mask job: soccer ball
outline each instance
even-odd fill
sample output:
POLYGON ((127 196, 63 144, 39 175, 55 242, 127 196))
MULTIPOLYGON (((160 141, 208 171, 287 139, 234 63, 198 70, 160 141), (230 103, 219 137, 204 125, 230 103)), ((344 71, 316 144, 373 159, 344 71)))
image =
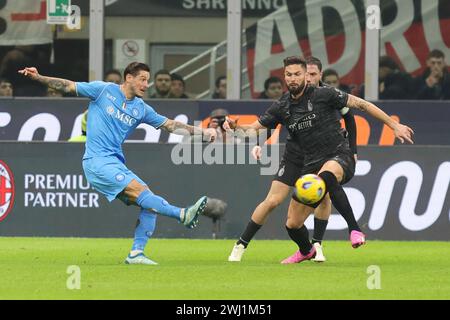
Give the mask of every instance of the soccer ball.
POLYGON ((295 186, 295 192, 298 199, 301 202, 305 204, 314 204, 320 201, 324 196, 326 192, 326 188, 325 183, 322 178, 317 175, 313 174, 307 174, 302 176, 296 181, 295 186))

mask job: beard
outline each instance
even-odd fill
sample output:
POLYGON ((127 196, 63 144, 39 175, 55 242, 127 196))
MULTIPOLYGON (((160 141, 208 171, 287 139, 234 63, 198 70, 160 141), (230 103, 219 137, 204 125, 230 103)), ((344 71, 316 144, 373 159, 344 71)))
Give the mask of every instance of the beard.
POLYGON ((162 96, 164 96, 168 95, 170 91, 170 87, 166 89, 164 89, 156 88, 157 93, 162 96))
POLYGON ((291 95, 294 96, 295 96, 301 93, 303 90, 305 86, 305 82, 303 82, 303 83, 297 86, 288 86, 288 89, 291 95))

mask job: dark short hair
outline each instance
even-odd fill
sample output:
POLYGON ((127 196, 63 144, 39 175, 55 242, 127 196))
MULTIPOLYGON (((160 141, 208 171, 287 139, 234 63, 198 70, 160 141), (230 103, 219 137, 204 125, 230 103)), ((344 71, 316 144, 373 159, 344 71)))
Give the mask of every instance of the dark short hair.
POLYGON ((215 87, 218 88, 219 88, 220 84, 221 81, 225 79, 226 81, 226 76, 221 76, 217 77, 217 78, 215 82, 215 87))
POLYGON ((169 71, 165 69, 160 69, 162 70, 159 70, 155 73, 154 78, 156 79, 157 76, 162 75, 168 75, 172 78, 170 73, 169 71))
POLYGON ((298 56, 289 56, 291 57, 286 57, 283 61, 284 67, 286 67, 290 65, 300 65, 304 67, 306 70, 306 63, 304 59, 302 57, 298 56))
POLYGON ((119 75, 117 76, 122 77, 122 74, 116 69, 112 69, 108 70, 105 74, 105 79, 108 75, 112 74, 119 75))
POLYGON ((444 54, 441 50, 435 49, 433 50, 428 54, 427 59, 434 58, 441 59, 439 58, 445 59, 445 55, 444 54))
POLYGON ((339 76, 336 70, 332 69, 326 69, 325 71, 324 69, 322 76, 322 80, 326 78, 328 76, 334 75, 335 76, 338 78, 339 78, 339 76))
POLYGON ((275 76, 272 76, 265 80, 264 85, 265 90, 267 91, 270 85, 270 84, 274 83, 278 83, 283 84, 282 80, 279 78, 275 76))
POLYGON ((5 78, 0 78, 0 83, 6 82, 12 84, 12 83, 9 79, 5 78))
POLYGON ((180 75, 176 73, 172 73, 171 76, 171 80, 174 81, 181 81, 183 85, 184 86, 185 86, 185 82, 183 77, 180 75))
POLYGON ((229 115, 229 112, 225 109, 221 108, 213 110, 210 114, 210 118, 221 118, 225 117, 229 115))
POLYGON ((307 58, 306 59, 306 64, 309 65, 316 65, 318 67, 319 71, 322 71, 322 67, 323 68, 321 60, 316 57, 312 56, 311 56, 307 58))
POLYGON ((125 80, 128 74, 130 74, 134 77, 136 77, 140 71, 145 71, 150 72, 150 69, 148 65, 143 63, 137 62, 132 62, 126 67, 123 74, 125 80))
POLYGON ((393 70, 399 70, 399 66, 398 65, 392 57, 386 56, 381 56, 379 62, 379 68, 385 67, 390 69, 393 70))

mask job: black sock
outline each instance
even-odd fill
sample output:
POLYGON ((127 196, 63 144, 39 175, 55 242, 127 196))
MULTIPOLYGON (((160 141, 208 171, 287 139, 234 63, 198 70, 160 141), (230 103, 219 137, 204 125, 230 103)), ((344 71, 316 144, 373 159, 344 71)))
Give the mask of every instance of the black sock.
POLYGON ((309 254, 310 250, 311 250, 312 246, 309 240, 309 234, 307 228, 303 225, 301 228, 297 229, 291 229, 286 226, 286 229, 291 239, 297 244, 302 255, 306 255, 309 254))
POLYGON ((329 192, 332 203, 345 220, 347 223, 350 232, 354 230, 361 231, 356 221, 351 207, 347 197, 342 187, 337 180, 334 174, 329 171, 324 171, 318 175, 325 181, 327 192, 329 192))
POLYGON ((316 218, 314 218, 314 231, 312 241, 313 244, 317 242, 317 243, 321 244, 322 241, 325 233, 328 222, 328 220, 324 220, 316 218))
POLYGON ((252 239, 256 233, 262 226, 262 225, 257 224, 252 220, 250 218, 250 221, 247 226, 245 230, 242 234, 238 241, 237 240, 236 244, 243 244, 245 248, 247 247, 249 243, 252 239))

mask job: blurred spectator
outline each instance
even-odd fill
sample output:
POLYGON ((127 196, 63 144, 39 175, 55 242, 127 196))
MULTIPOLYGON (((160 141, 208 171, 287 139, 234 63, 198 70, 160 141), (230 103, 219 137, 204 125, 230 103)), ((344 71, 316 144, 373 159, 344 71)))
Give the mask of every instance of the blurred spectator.
POLYGON ((439 50, 432 50, 429 54, 426 62, 427 68, 423 74, 415 79, 415 90, 417 99, 427 99, 429 100, 450 99, 450 76, 445 63, 445 56, 443 52, 439 50))
POLYGON ((53 98, 54 97, 63 97, 63 93, 52 88, 48 87, 46 96, 49 97, 53 98))
POLYGON ((347 93, 351 93, 351 90, 349 86, 340 83, 340 79, 338 73, 333 69, 327 69, 323 71, 322 76, 322 82, 328 85, 347 93))
POLYGON ((407 73, 401 71, 394 59, 388 56, 380 56, 379 71, 379 99, 411 99, 412 83, 412 77, 407 73))
POLYGON ((154 78, 155 93, 150 96, 150 98, 157 98, 161 99, 165 98, 169 98, 170 91, 171 87, 171 76, 168 70, 163 69, 158 71, 157 71, 154 78))
POLYGON ((24 46, 17 46, 7 52, 1 61, 0 68, 0 76, 9 79, 14 88, 14 96, 45 96, 46 94, 47 87, 35 81, 33 81, 25 77, 20 76, 17 71, 31 65, 36 66, 41 73, 46 74, 51 74, 50 67, 50 61, 51 45, 28 45, 24 46))
POLYGON ((6 79, 2 78, 0 78, 0 96, 7 97, 12 97, 14 92, 13 91, 13 87, 10 81, 6 79))
POLYGON ((305 59, 307 65, 307 69, 306 80, 307 84, 318 87, 321 83, 322 73, 322 65, 321 60, 317 58, 312 56, 305 59))
POLYGON ((273 76, 265 80, 264 85, 264 90, 259 97, 259 99, 271 99, 276 100, 280 98, 283 94, 283 84, 281 79, 277 77, 273 76))
POLYGON ((221 76, 217 78, 215 82, 215 90, 212 96, 213 99, 226 99, 227 85, 227 81, 226 76, 221 76))
POLYGON ((178 74, 172 72, 171 77, 171 87, 169 97, 170 98, 188 99, 189 97, 185 92, 185 82, 182 76, 178 74))
MULTIPOLYGON (((381 56, 379 63, 379 100, 388 99, 412 99, 413 81, 412 76, 407 73, 400 70, 400 68, 393 58, 386 56, 381 56)), ((364 92, 365 88, 363 84, 360 89, 360 96, 364 99, 364 92)))
POLYGON ((104 79, 105 82, 111 82, 117 84, 121 84, 122 80, 122 76, 120 72, 119 71, 115 69, 112 69, 107 72, 106 73, 104 79))

